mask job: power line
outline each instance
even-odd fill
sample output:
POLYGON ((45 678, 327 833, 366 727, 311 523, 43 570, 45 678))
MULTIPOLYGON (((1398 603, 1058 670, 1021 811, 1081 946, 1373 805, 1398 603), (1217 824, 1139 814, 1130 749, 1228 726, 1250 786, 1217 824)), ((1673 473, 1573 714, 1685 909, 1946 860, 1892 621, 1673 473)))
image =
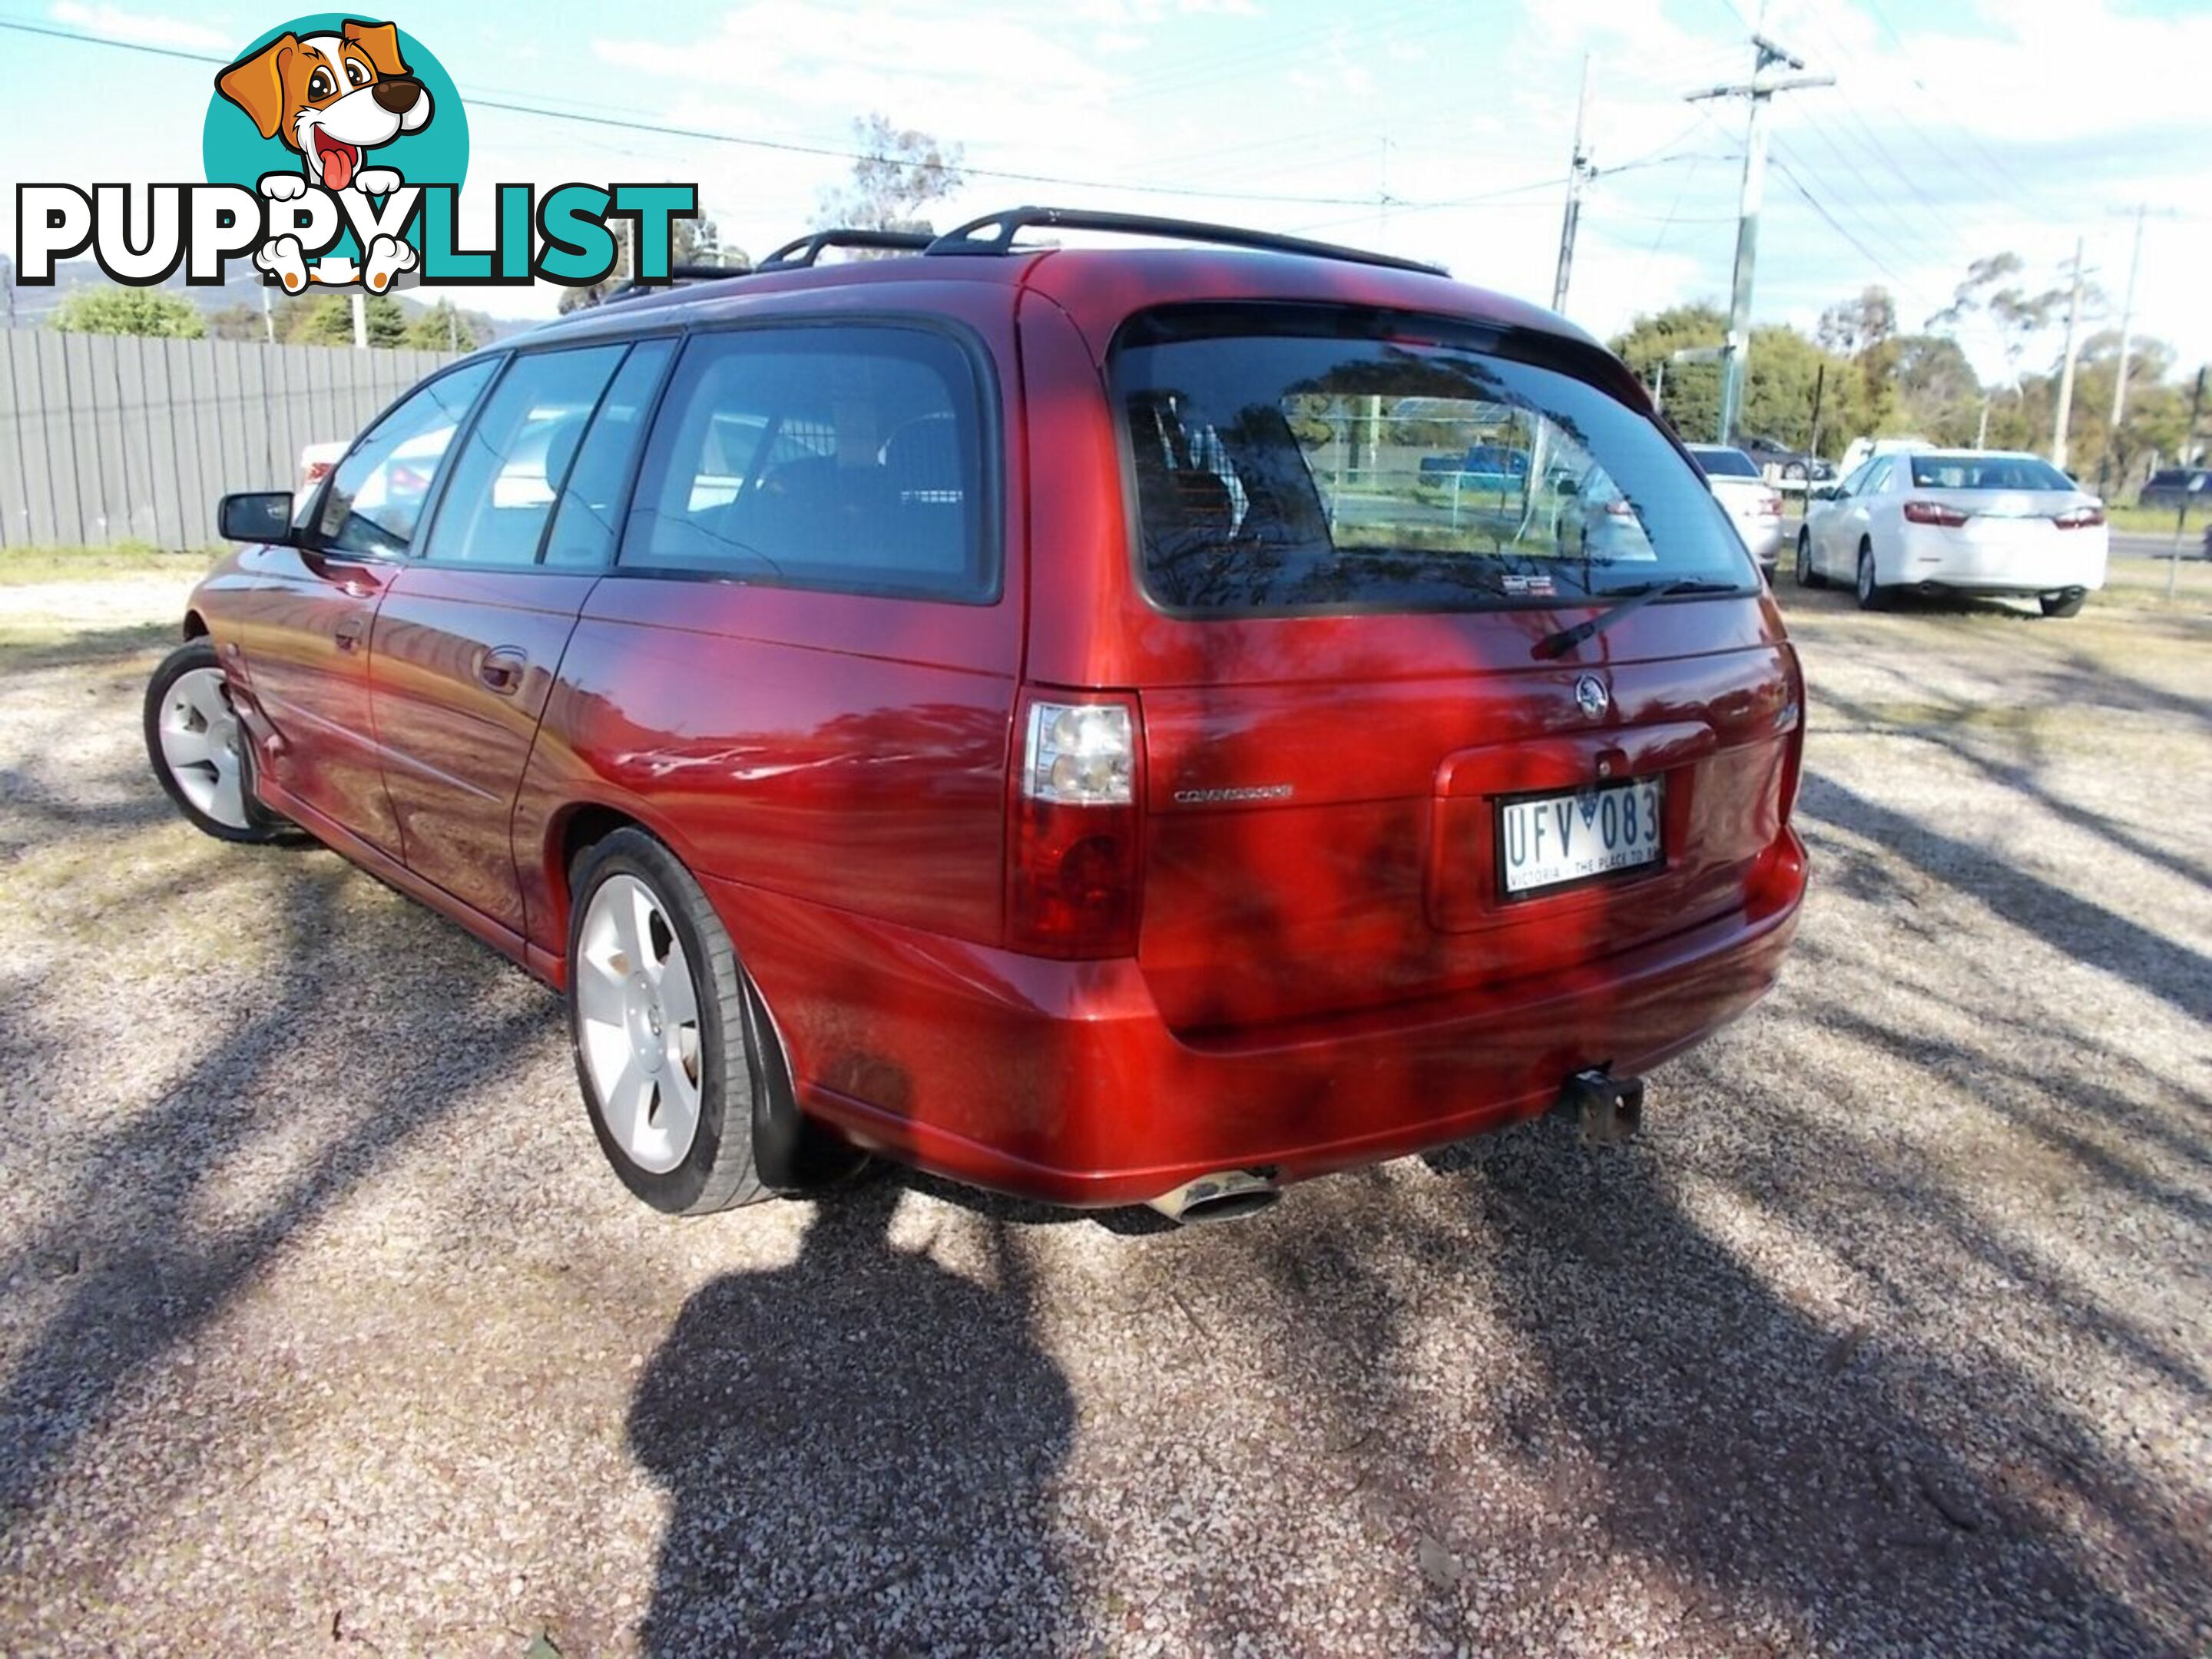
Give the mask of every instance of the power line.
MULTIPOLYGON (((1959 130, 1968 143, 1998 177, 2019 193, 2014 200, 2039 219, 2046 211, 2048 204, 2036 201, 2028 190, 1994 154, 1986 148, 1971 128, 1961 124, 1959 130)), ((1902 37, 1877 0, 1864 0, 1868 10, 1893 44, 1911 72, 1913 69, 1911 55, 1902 37)), ((1914 84, 1923 94, 1933 95, 1931 90, 1915 71, 1911 75, 1914 84)))
POLYGON ((1899 293, 1924 304, 1929 296, 1915 284, 1899 276, 1833 216, 1790 167, 1777 145, 1774 165, 1795 191, 1819 216, 1895 287, 1899 293))
MULTIPOLYGON (((471 108, 493 110, 567 123, 757 149, 853 161, 880 161, 888 158, 868 152, 838 147, 739 137, 727 133, 635 118, 556 109, 507 100, 471 96, 465 100, 471 108)), ((1190 186, 1135 184, 962 164, 955 172, 969 178, 1190 199, 1211 199, 1276 204, 1375 207, 1373 198, 1336 195, 1224 191, 1190 186)), ((1 18, 0 29, 204 64, 225 65, 226 58, 137 42, 118 40, 1 18)), ((1411 208, 1460 205, 1442 201, 1435 204, 1392 204, 1411 208)))

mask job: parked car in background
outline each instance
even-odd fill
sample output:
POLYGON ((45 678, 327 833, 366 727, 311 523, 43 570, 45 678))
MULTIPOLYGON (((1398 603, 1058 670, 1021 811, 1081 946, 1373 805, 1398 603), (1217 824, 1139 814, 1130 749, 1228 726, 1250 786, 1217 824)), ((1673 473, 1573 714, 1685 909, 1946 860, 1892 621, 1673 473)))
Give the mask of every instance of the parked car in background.
POLYGON ((1838 484, 1817 490, 1797 541, 1796 576, 1800 585, 1816 588, 1832 580, 1850 581, 1862 609, 1876 609, 1899 590, 2036 597, 2045 616, 2072 617, 2106 580, 2109 534, 2101 502, 2041 458, 2018 453, 1917 450, 1882 454, 1867 461, 1838 484))
POLYGON ((2192 509, 2212 507, 2212 468, 2171 468, 2155 471, 2143 486, 2138 498, 2138 506, 2176 511, 2185 505, 2192 509))
POLYGON ((284 493, 225 498, 224 532, 240 544, 198 587, 144 703, 151 765, 186 817, 216 836, 257 842, 295 825, 511 957, 566 996, 580 1087, 599 1146, 630 1191, 665 1212, 698 1212, 823 1184, 869 1153, 1065 1205, 1149 1203, 1182 1219, 1255 1209, 1291 1182, 1460 1139, 1565 1104, 1602 1138, 1634 1128, 1644 1072, 1742 1013, 1771 985, 1796 922, 1806 855, 1793 826, 1806 690, 1779 612, 1735 535, 1618 359, 1550 314, 1384 256, 1183 222, 1028 208, 970 223, 901 257, 819 267, 796 253, 739 276, 596 306, 448 366, 397 402, 348 451, 300 515, 284 493), (1511 429, 1510 449, 1574 465, 1583 483, 1475 500, 1449 524, 1431 502, 1342 480, 1313 434, 1342 429, 1375 399, 1443 391, 1451 418, 1511 429), (1084 249, 1025 246, 1032 227, 1217 245, 1084 249), (1577 532, 1585 509, 1620 532, 1599 547, 1577 532))
POLYGON ((1863 437, 1851 441, 1837 466, 1838 477, 1848 477, 1871 459, 1934 447, 1926 439, 1911 436, 1863 437))
POLYGON ((1427 482, 1441 482, 1455 473, 1491 480, 1503 479, 1516 483, 1527 477, 1529 461, 1526 451, 1495 444, 1477 444, 1462 452, 1423 457, 1419 468, 1427 482))
POLYGON ((1787 483, 1820 483, 1836 477, 1835 465, 1816 455, 1798 452, 1776 440, 1768 437, 1753 436, 1741 439, 1738 445, 1771 482, 1787 483))
POLYGON ((1740 449, 1722 446, 1692 444, 1686 447, 1702 469, 1711 491, 1724 509, 1763 573, 1771 580, 1784 540, 1783 499, 1751 458, 1740 449))
POLYGON ((343 456, 349 446, 346 441, 341 441, 309 443, 302 447, 300 458, 299 482, 295 489, 295 498, 302 508, 328 473, 343 456))

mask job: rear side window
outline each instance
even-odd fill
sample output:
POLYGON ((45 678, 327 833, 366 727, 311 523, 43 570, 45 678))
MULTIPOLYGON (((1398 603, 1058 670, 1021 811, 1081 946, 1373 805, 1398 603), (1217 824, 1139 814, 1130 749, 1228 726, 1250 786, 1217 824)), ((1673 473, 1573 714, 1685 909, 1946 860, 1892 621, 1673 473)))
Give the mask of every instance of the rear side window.
POLYGON ((651 402, 673 352, 673 343, 665 338, 642 341, 632 349, 603 397, 563 487, 542 561, 549 567, 598 568, 612 562, 618 536, 621 496, 641 445, 651 402))
POLYGON ((1463 610, 1540 605, 1692 581, 1733 592, 1757 582, 1742 545, 1703 482, 1650 419, 1574 375, 1500 351, 1496 335, 1444 321, 1310 307, 1197 307, 1140 314, 1118 337, 1109 368, 1133 471, 1141 573, 1154 599, 1194 614, 1294 614, 1351 611, 1463 610), (1486 456, 1481 471, 1422 466, 1438 452, 1486 456))
POLYGON ((984 516, 983 410, 975 368, 959 345, 936 331, 888 324, 759 329, 695 337, 680 358, 651 437, 620 554, 623 568, 729 575, 759 583, 982 602, 994 596, 996 578, 984 516))
POLYGON ((502 567, 534 564, 556 501, 600 397, 627 349, 622 344, 526 354, 517 357, 489 396, 453 463, 453 477, 426 542, 425 557, 436 562, 502 567))
POLYGON ((380 420, 336 468, 319 511, 317 543, 328 550, 389 556, 403 556, 411 544, 423 508, 456 431, 498 364, 495 358, 465 364, 422 386, 380 420))

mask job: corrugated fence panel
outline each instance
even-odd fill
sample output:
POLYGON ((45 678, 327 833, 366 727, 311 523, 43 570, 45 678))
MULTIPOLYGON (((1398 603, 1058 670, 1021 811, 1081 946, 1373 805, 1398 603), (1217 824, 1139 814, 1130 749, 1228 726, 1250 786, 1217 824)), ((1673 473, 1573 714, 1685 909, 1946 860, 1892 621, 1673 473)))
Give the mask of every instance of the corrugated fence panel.
POLYGON ((292 488, 298 483, 300 451, 309 443, 349 440, 409 386, 453 357, 446 353, 70 334, 30 329, 0 331, 0 547, 147 541, 163 547, 202 547, 216 542, 215 505, 222 494, 240 489, 292 488))

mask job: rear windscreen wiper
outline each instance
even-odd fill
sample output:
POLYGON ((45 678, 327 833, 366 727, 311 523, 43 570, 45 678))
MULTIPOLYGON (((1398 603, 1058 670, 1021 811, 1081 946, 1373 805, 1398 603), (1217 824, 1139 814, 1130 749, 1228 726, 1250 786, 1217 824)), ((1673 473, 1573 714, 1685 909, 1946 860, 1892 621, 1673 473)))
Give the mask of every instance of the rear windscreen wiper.
POLYGON ((1534 654, 1540 659, 1557 658, 1598 635, 1620 619, 1656 600, 1686 594, 1731 592, 1738 591, 1735 585, 1689 578, 1667 582, 1647 584, 1625 591, 1621 602, 1580 624, 1549 634, 1535 644, 1534 654))

